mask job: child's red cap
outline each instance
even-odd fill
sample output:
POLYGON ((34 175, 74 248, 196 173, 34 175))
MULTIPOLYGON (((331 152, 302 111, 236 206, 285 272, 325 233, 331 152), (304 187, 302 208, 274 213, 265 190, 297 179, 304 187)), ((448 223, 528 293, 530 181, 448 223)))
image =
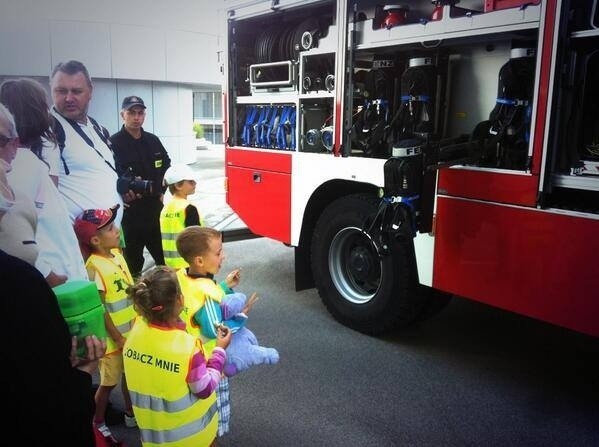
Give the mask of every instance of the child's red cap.
POLYGON ((75 220, 74 225, 74 229, 80 244, 88 245, 90 240, 96 233, 96 231, 105 227, 115 220, 120 205, 118 204, 107 210, 99 209, 88 209, 83 211, 75 220))

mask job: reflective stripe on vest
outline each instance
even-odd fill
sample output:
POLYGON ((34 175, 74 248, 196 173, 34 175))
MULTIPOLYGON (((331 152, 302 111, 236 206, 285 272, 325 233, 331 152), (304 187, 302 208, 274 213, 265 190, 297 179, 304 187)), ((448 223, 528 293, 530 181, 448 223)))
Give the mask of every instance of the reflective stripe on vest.
POLYGON ((185 209, 191 203, 185 199, 173 197, 170 201, 165 204, 160 214, 160 225, 162 237, 162 244, 165 262, 166 265, 176 269, 187 267, 187 263, 179 254, 176 247, 176 237, 185 227, 185 209))
POLYGON ((200 341, 183 330, 151 326, 143 318, 139 318, 127 338, 123 352, 124 367, 128 386, 135 414, 144 446, 172 443, 180 447, 209 445, 216 436, 218 418, 215 393, 203 400, 191 393, 186 379, 195 349, 202 349, 200 341))
POLYGON ((186 425, 178 425, 175 429, 161 430, 140 429, 141 440, 147 440, 144 444, 145 447, 148 442, 158 445, 168 443, 177 442, 176 446, 191 446, 195 447, 210 444, 205 444, 202 442, 211 442, 210 440, 202 441, 198 440, 207 438, 206 434, 201 431, 211 429, 211 423, 218 421, 218 414, 216 400, 209 408, 207 413, 198 420, 186 425))
MULTIPOLYGON (((128 296, 126 291, 128 286, 134 283, 125 260, 121 253, 116 249, 111 250, 113 258, 104 257, 93 253, 86 262, 86 268, 90 267, 96 270, 100 276, 104 285, 105 293, 104 308, 109 314, 113 323, 117 329, 125 338, 130 331, 136 316, 132 301, 128 296)), ((111 337, 107 337, 107 345, 106 354, 117 351, 119 348, 111 337)))

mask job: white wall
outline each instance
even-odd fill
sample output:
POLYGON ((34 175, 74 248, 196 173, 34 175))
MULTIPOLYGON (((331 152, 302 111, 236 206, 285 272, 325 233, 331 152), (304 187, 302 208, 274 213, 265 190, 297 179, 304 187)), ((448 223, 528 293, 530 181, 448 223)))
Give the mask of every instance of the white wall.
POLYGON ((144 129, 158 135, 174 162, 193 162, 196 158, 193 131, 193 87, 211 85, 217 91, 223 79, 217 59, 217 52, 224 21, 221 0, 189 0, 125 2, 121 0, 0 0, 0 79, 15 76, 37 77, 47 87, 48 75, 57 63, 70 59, 75 59, 85 63, 94 82, 94 91, 89 113, 113 133, 120 128, 121 122, 119 114, 121 101, 126 95, 142 96, 148 108, 144 129))
POLYGON ((0 74, 9 75, 46 76, 57 63, 66 59, 76 59, 85 63, 93 77, 106 78, 118 78, 213 84, 221 84, 221 78, 217 61, 217 50, 220 15, 218 10, 223 0, 189 0, 126 2, 115 0, 92 1, 88 0, 2 0, 0 10, 0 74))

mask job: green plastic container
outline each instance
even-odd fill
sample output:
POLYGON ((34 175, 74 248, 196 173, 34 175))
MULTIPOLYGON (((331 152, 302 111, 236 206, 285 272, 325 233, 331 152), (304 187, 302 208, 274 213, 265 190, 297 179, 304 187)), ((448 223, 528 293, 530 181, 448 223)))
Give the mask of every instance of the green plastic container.
POLYGON ((95 335, 99 338, 106 338, 106 331, 104 315, 105 311, 98 291, 95 283, 88 281, 69 281, 53 288, 55 294, 62 314, 69 328, 71 335, 77 336, 78 342, 77 355, 81 357, 86 356, 86 349, 84 337, 90 335, 95 335))

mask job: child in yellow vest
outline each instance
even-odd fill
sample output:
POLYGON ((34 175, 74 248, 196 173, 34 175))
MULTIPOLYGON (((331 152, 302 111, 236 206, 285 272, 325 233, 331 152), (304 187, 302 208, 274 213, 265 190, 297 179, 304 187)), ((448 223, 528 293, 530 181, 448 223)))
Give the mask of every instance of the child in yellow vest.
POLYGON ((160 226, 162 238, 162 242, 165 264, 175 269, 177 269, 188 266, 187 262, 177 252, 175 240, 177 235, 185 228, 194 225, 203 225, 198 209, 186 199, 195 192, 196 184, 193 171, 186 164, 175 164, 168 168, 164 176, 164 182, 167 186, 172 197, 163 207, 160 214, 160 226))
POLYGON ((179 318, 184 306, 183 298, 174 270, 160 265, 144 275, 129 291, 139 316, 124 346, 124 366, 140 430, 143 445, 157 445, 163 443, 180 447, 215 446, 218 421, 215 391, 223 370, 226 358, 226 349, 231 339, 231 331, 225 327, 219 328, 215 345, 210 354, 205 352, 199 338, 186 332, 186 323, 179 318))
MULTIPOLYGON (((234 270, 227 275, 225 280, 218 284, 214 281, 214 276, 220 269, 225 257, 222 245, 222 234, 217 230, 207 227, 192 226, 184 229, 176 239, 176 246, 180 255, 188 263, 190 267, 178 269, 177 275, 184 299, 184 307, 180 317, 185 321, 189 333, 201 338, 208 353, 215 346, 215 340, 206 338, 202 335, 200 327, 194 318, 208 297, 219 303, 224 295, 233 292, 232 288, 236 287, 240 281, 240 269, 234 270)), ((220 382, 216 393, 219 416, 218 436, 221 436, 229 431, 230 409, 229 384, 227 377, 223 375, 220 382)), ((243 311, 247 314, 257 298, 254 294, 243 311)))
POLYGON ((125 260, 120 251, 120 231, 114 223, 118 205, 108 210, 92 209, 85 210, 75 219, 74 227, 83 255, 86 260, 86 266, 90 280, 96 282, 105 310, 105 323, 108 336, 106 354, 99 362, 100 384, 95 395, 95 403, 94 428, 110 442, 117 442, 105 422, 105 414, 111 392, 120 381, 125 405, 125 423, 127 427, 135 427, 136 423, 124 375, 122 349, 136 316, 132 301, 127 296, 127 288, 134 283, 125 260))

